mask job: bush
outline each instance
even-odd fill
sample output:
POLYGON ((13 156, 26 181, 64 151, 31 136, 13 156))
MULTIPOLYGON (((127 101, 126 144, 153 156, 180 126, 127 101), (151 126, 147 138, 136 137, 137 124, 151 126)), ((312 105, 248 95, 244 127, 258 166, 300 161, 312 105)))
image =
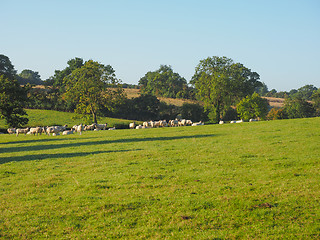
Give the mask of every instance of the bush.
POLYGON ((287 118, 286 111, 285 113, 284 109, 280 108, 272 108, 269 112, 266 118, 269 120, 285 119, 287 118))
POLYGON ((200 121, 206 121, 208 118, 204 111, 204 109, 201 105, 197 104, 188 103, 184 103, 181 108, 181 116, 183 119, 187 119, 191 120, 195 122, 200 121))
POLYGON ((290 118, 304 118, 311 117, 315 116, 316 111, 313 106, 312 104, 301 98, 287 98, 285 102, 284 109, 289 119, 290 118))

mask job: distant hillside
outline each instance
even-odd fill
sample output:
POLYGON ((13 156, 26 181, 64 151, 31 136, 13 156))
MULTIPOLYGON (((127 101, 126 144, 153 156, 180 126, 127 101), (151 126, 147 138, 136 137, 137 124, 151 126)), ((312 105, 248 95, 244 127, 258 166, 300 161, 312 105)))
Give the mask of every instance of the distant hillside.
MULTIPOLYGON (((198 103, 198 101, 191 100, 185 99, 178 99, 170 98, 158 97, 159 100, 165 102, 165 103, 174 105, 178 106, 182 106, 184 102, 189 103, 198 103)), ((283 98, 264 97, 262 97, 268 100, 270 106, 273 107, 282 107, 284 104, 285 99, 283 98)), ((138 89, 124 89, 129 99, 130 98, 134 98, 139 96, 140 94, 140 90, 138 89)))

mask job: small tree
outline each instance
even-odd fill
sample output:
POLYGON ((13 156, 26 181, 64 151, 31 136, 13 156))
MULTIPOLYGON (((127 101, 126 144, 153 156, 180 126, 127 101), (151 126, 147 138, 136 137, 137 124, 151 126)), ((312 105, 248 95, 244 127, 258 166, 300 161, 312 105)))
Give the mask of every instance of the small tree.
POLYGON ((267 119, 270 120, 285 119, 287 118, 286 113, 283 108, 272 108, 269 112, 267 116, 267 119))
POLYGON ((250 96, 248 96, 240 101, 237 106, 237 111, 241 119, 247 120, 251 118, 256 118, 265 119, 266 116, 268 112, 269 106, 268 102, 267 100, 260 97, 258 93, 254 93, 250 96))

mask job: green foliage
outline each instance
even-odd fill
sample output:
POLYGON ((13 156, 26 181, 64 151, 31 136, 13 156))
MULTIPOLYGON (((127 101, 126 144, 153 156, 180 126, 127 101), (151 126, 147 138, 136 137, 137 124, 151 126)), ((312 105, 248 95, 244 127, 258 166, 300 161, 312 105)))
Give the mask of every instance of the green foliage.
POLYGON ((313 101, 313 105, 316 111, 316 115, 319 116, 320 116, 320 89, 319 89, 315 91, 314 91, 311 98, 313 101))
POLYGON ((27 98, 25 89, 21 88, 16 79, 14 78, 16 77, 14 68, 9 59, 9 58, 3 55, 0 55, 0 118, 5 119, 6 126, 13 127, 18 127, 27 123, 29 118, 25 117, 26 113, 23 108, 27 98))
POLYGON ((298 89, 296 93, 288 95, 292 98, 300 98, 307 101, 312 99, 311 96, 312 96, 314 91, 317 91, 317 88, 315 86, 311 85, 306 85, 298 89))
POLYGON ((287 119, 288 117, 285 110, 282 108, 272 108, 267 115, 266 119, 270 120, 287 119))
POLYGON ((288 118, 302 118, 313 117, 315 114, 315 110, 312 104, 307 101, 302 99, 303 98, 287 98, 285 102, 284 109, 288 118))
POLYGON ((105 66, 96 62, 89 60, 80 68, 75 69, 71 74, 64 78, 64 83, 66 91, 64 96, 66 101, 76 105, 75 113, 79 114, 86 122, 93 121, 91 122, 97 123, 97 119, 98 115, 101 115, 101 109, 108 106, 111 108, 113 100, 117 101, 123 97, 123 92, 121 87, 112 89, 108 88, 112 85, 116 86, 119 82, 116 78, 113 68, 110 66, 105 66))
POLYGON ((261 82, 258 81, 259 75, 239 63, 234 63, 233 60, 225 57, 218 57, 214 56, 214 57, 201 60, 197 67, 191 82, 196 87, 197 94, 201 101, 203 101, 205 109, 210 112, 209 116, 214 122, 218 122, 222 117, 222 113, 229 109, 231 105, 236 103, 244 97, 253 93, 257 87, 261 86, 261 82))
POLYGON ((3 135, 0 139, 0 180, 1 184, 0 213, 0 238, 5 239, 206 239, 319 239, 320 217, 319 201, 320 195, 319 177, 320 159, 319 146, 320 118, 236 124, 212 125, 193 127, 87 132, 66 136, 16 136, 3 135))
POLYGON ((267 100, 263 98, 260 97, 258 93, 254 93, 250 96, 248 96, 240 101, 237 105, 237 111, 239 115, 240 118, 244 120, 255 119, 260 119, 264 120, 267 114, 269 109, 269 105, 267 100))
POLYGON ((14 79, 16 76, 16 71, 10 60, 7 56, 0 54, 0 75, 5 75, 3 76, 10 79, 14 79))
POLYGON ((188 90, 187 81, 177 73, 174 73, 171 67, 166 65, 161 65, 159 70, 153 72, 149 72, 143 77, 139 80, 139 84, 140 90, 142 94, 151 94, 157 96, 167 97, 172 98, 182 98, 188 96, 188 90))
POLYGON ((39 73, 28 69, 24 69, 18 76, 18 83, 22 85, 30 84, 35 85, 43 85, 44 83, 41 79, 39 73))
POLYGON ((192 122, 206 121, 208 120, 208 116, 206 115, 204 111, 204 107, 198 104, 196 104, 184 103, 181 108, 181 117, 184 119, 188 119, 194 121, 192 122))

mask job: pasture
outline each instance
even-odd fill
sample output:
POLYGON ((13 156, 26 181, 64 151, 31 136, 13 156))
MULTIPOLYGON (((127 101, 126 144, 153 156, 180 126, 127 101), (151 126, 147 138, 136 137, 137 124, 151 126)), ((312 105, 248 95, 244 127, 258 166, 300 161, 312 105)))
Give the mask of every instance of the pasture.
POLYGON ((312 118, 235 124, 211 125, 191 127, 85 132, 81 135, 55 136, 28 136, 0 135, 0 239, 40 239, 44 238, 63 239, 217 239, 320 239, 320 118, 312 118))
MULTIPOLYGON (((28 115, 29 123, 25 126, 28 127, 45 126, 62 125, 66 125, 70 128, 74 125, 80 124, 83 121, 79 119, 74 119, 75 114, 73 113, 67 112, 63 112, 51 110, 28 109, 25 109, 28 115)), ((100 123, 108 123, 108 127, 114 127, 116 123, 117 124, 123 124, 128 125, 133 121, 128 120, 111 118, 106 117, 102 117, 97 121, 100 123)), ((0 129, 6 130, 5 122, 4 119, 0 119, 0 129)), ((135 121, 138 122, 140 121, 135 121)))

